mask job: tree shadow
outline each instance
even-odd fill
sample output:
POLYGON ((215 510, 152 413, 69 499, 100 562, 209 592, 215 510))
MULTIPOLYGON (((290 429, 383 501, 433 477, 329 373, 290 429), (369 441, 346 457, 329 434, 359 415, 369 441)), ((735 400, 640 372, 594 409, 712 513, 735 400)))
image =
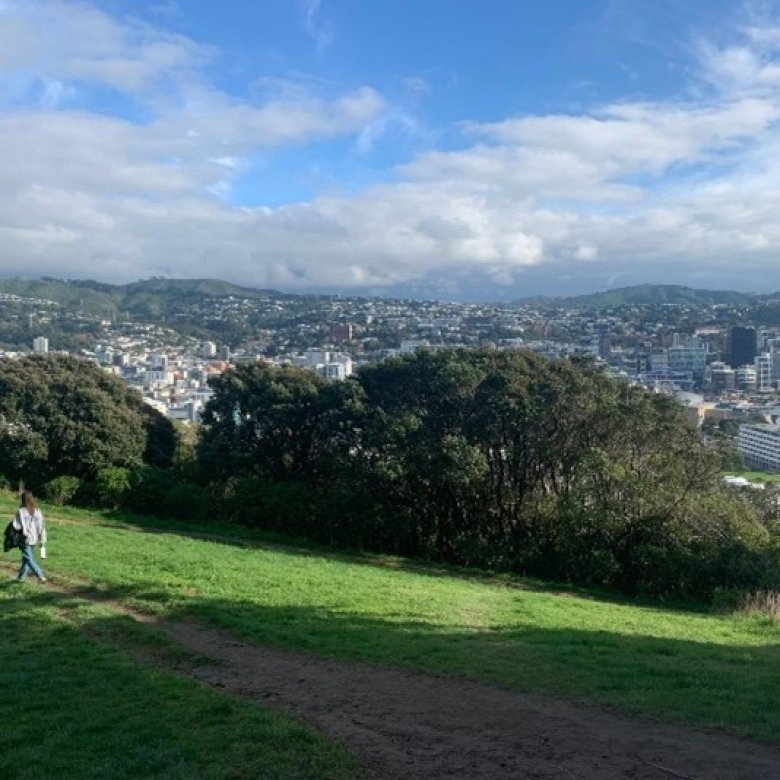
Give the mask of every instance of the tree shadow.
MULTIPOLYGON (((164 609, 164 619, 195 622, 219 629, 228 635, 249 642, 326 658, 410 670, 441 676, 468 679, 512 689, 601 704, 626 713, 648 715, 667 721, 720 729, 772 742, 780 732, 780 710, 775 701, 780 686, 780 642, 767 645, 728 645, 709 642, 628 635, 612 631, 532 627, 484 629, 442 628, 396 616, 381 618, 352 611, 306 606, 266 606, 251 602, 214 598, 191 598, 164 609)), ((14 610, 41 604, 69 608, 82 598, 157 602, 165 593, 126 585, 103 589, 83 588, 64 594, 40 590, 17 602, 14 610)), ((89 619, 106 622, 120 618, 102 616, 89 619)))

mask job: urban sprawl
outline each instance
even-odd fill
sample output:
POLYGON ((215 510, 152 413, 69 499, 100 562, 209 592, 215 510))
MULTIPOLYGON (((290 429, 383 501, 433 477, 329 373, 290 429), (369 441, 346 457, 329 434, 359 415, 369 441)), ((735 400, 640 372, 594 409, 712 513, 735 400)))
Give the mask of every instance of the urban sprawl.
MULTIPOLYGON (((334 380, 345 380, 361 365, 419 349, 482 345, 500 349, 530 349, 552 360, 589 355, 616 378, 676 397, 686 408, 689 422, 705 431, 730 420, 740 454, 748 467, 780 472, 780 329, 745 322, 745 312, 726 304, 674 304, 626 305, 594 310, 546 304, 483 305, 338 296, 242 298, 234 296, 205 298, 196 304, 203 322, 225 323, 231 341, 182 334, 175 321, 138 322, 138 318, 95 319, 51 301, 2 294, 0 302, 24 311, 30 333, 39 333, 30 343, 34 353, 47 353, 66 323, 94 334, 94 342, 70 351, 91 359, 138 390, 146 401, 170 418, 195 424, 211 394, 207 379, 245 360, 300 366, 334 380)), ((3 354, 11 359, 23 351, 8 349, 3 354)))

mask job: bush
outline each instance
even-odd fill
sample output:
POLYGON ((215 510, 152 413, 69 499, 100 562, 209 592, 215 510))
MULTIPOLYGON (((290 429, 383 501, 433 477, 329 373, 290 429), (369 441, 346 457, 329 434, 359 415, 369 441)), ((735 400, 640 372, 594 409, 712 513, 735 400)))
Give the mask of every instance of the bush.
POLYGON ((119 467, 112 467, 98 471, 95 481, 95 493, 98 504, 103 507, 116 509, 123 505, 130 489, 131 483, 131 472, 127 469, 119 467))
POLYGON ((206 489, 199 485, 188 482, 175 482, 167 493, 164 506, 167 513, 174 518, 183 520, 200 521, 207 519, 209 512, 210 496, 206 489))
POLYGON ((62 475, 51 480, 45 484, 43 490, 44 498, 51 503, 60 506, 70 503, 77 494, 81 486, 81 480, 74 476, 62 475))
POLYGON ((272 530, 290 534, 310 534, 314 530, 311 526, 311 508, 308 493, 305 486, 299 483, 275 483, 262 478, 252 477, 243 477, 229 483, 218 503, 219 514, 221 518, 266 530, 272 530))
POLYGON ((172 479, 170 473, 157 467, 149 466, 137 470, 131 474, 129 489, 124 498, 124 506, 128 509, 135 512, 159 515, 165 511, 168 492, 171 488, 172 479))

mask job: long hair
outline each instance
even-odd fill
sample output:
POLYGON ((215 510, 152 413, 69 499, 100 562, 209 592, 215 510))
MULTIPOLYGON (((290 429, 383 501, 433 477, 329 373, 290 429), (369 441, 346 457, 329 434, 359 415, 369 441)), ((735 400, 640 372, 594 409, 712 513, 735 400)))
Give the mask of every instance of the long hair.
POLYGON ((33 514, 37 508, 37 504, 34 496, 32 492, 28 490, 26 490, 21 493, 21 501, 20 506, 26 508, 29 513, 33 514))

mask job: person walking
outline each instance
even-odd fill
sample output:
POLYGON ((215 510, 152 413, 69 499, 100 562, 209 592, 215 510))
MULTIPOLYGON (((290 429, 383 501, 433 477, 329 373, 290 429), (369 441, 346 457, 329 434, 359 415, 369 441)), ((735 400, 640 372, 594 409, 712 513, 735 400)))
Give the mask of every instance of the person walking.
POLYGON ((47 540, 46 526, 42 512, 38 507, 32 492, 24 491, 21 495, 21 504, 15 515, 13 523, 15 528, 23 532, 25 539, 25 544, 22 550, 22 560, 20 569, 17 576, 17 581, 24 581, 31 570, 36 575, 42 583, 47 581, 43 570, 35 559, 34 548, 37 544, 44 546, 47 540))

